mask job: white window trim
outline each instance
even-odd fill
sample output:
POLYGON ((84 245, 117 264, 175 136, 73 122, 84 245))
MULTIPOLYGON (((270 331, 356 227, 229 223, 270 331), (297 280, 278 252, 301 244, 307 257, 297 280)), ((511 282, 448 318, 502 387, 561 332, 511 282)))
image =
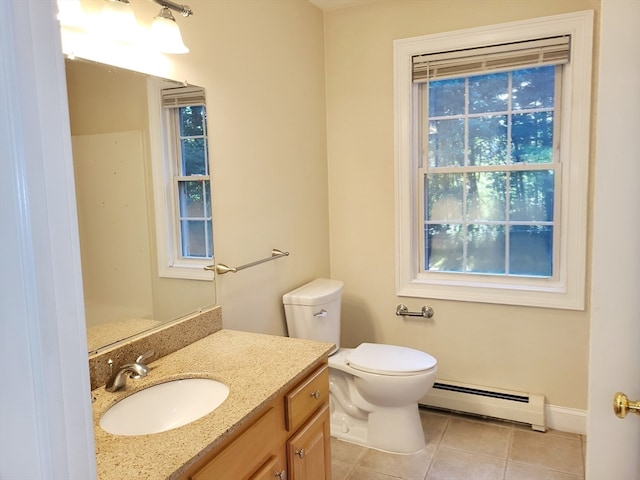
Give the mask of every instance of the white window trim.
POLYGON ((167 153, 168 149, 175 147, 167 145, 168 140, 163 133, 163 124, 164 113, 161 98, 161 90, 168 86, 175 87, 174 83, 163 82, 157 79, 149 78, 147 82, 147 89, 149 120, 149 134, 155 217, 157 261, 158 273, 159 277, 213 281, 215 276, 213 271, 204 270, 204 267, 213 264, 213 259, 183 259, 178 254, 177 235, 178 227, 174 213, 176 208, 176 189, 167 153))
POLYGON ((396 292, 398 296, 455 300, 580 310, 585 308, 588 201, 588 173, 590 149, 593 11, 579 12, 398 40, 394 41, 396 219, 396 292), (418 91, 411 78, 413 55, 535 39, 564 34, 572 35, 570 63, 564 66, 561 105, 561 133, 562 192, 558 224, 561 231, 560 255, 562 259, 557 276, 551 279, 536 279, 515 282, 511 279, 471 275, 449 276, 449 280, 444 280, 442 275, 418 274, 419 236, 421 232, 416 233, 419 186, 415 173, 419 160, 415 154, 419 140, 418 120, 415 107, 418 91))

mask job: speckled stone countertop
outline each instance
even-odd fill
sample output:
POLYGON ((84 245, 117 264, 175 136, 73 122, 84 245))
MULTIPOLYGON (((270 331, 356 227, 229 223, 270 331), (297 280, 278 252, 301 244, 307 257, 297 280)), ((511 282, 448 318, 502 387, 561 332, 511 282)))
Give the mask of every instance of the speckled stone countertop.
POLYGON ((327 355, 334 345, 326 343, 223 329, 149 364, 151 371, 147 377, 137 381, 128 379, 125 391, 113 393, 106 392, 103 386, 93 390, 93 410, 98 478, 102 480, 147 479, 159 480, 177 478, 194 461, 212 450, 230 434, 249 420, 267 403, 291 387, 311 371, 312 365, 327 355), (151 435, 131 436, 119 436, 110 434, 101 429, 98 422, 102 414, 113 404, 138 390, 169 380, 190 377, 211 378, 225 383, 230 389, 229 396, 223 404, 211 413, 183 427, 151 435))

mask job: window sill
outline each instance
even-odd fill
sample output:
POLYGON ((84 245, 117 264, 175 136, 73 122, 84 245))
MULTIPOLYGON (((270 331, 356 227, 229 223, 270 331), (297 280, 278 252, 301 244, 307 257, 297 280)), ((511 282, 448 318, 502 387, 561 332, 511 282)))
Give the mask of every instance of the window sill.
POLYGON ((526 284, 510 284, 500 285, 495 283, 466 281, 462 282, 449 281, 445 282, 441 280, 433 281, 422 279, 416 279, 397 286, 397 296, 404 297, 424 298, 522 306, 574 310, 585 310, 584 295, 578 288, 566 287, 560 282, 551 280, 543 279, 539 282, 530 282, 526 284))
POLYGON ((210 265, 211 260, 206 262, 202 262, 196 265, 194 264, 181 264, 167 265, 159 269, 159 276, 163 278, 169 278, 193 280, 212 281, 215 279, 214 271, 204 270, 205 266, 210 265))

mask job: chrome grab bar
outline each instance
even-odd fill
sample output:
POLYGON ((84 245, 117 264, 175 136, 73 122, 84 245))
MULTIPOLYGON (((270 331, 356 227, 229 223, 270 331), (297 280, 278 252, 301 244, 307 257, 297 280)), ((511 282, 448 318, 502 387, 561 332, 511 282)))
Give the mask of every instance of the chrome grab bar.
POLYGON ((432 318, 435 313, 432 307, 428 306, 423 306, 421 312, 410 312, 407 306, 403 304, 397 304, 395 315, 400 316, 414 316, 426 318, 432 318))
POLYGON ((215 270, 216 273, 221 275, 230 272, 235 273, 241 270, 245 269, 270 261, 284 256, 288 256, 290 252, 284 252, 280 250, 276 249, 272 249, 271 256, 263 259, 259 260, 243 265, 236 267, 230 267, 224 264, 220 264, 210 265, 203 268, 208 271, 215 270))

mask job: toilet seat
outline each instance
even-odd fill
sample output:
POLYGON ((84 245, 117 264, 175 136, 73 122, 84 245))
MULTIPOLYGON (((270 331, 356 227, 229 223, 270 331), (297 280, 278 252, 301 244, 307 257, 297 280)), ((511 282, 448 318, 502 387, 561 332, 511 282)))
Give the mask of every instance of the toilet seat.
POLYGON ((437 364, 437 360, 432 356, 424 352, 411 348, 392 345, 381 344, 363 343, 350 352, 346 358, 346 364, 357 370, 381 375, 400 376, 415 375, 433 369, 437 364))

